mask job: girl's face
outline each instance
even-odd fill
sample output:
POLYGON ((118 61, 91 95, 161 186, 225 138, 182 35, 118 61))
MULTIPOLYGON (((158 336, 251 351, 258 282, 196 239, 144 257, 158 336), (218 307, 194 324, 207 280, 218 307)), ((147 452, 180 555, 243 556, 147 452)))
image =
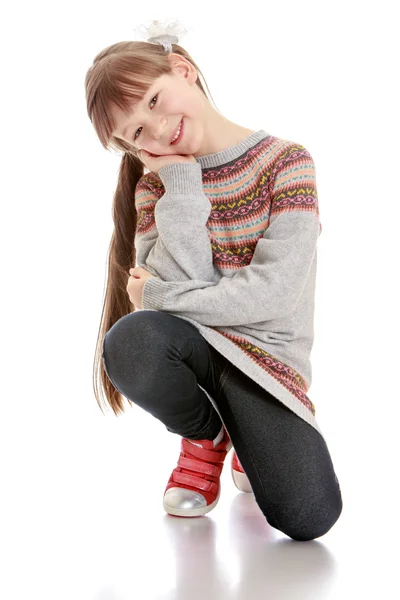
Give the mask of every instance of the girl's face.
POLYGON ((201 124, 205 107, 206 98, 196 84, 197 72, 191 64, 181 57, 173 56, 175 60, 173 73, 164 75, 155 80, 144 97, 132 110, 128 118, 118 107, 114 107, 113 112, 117 124, 113 133, 116 137, 121 138, 136 149, 144 149, 155 155, 182 154, 193 154, 195 142, 201 132, 201 124), (183 118, 183 136, 177 144, 171 145, 171 139, 183 118))

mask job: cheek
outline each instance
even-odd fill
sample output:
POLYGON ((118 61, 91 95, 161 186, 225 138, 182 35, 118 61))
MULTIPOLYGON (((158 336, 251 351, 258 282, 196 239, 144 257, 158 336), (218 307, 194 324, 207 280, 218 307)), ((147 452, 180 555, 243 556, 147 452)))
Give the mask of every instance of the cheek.
POLYGON ((191 93, 178 93, 170 97, 163 107, 163 114, 168 118, 172 125, 176 124, 178 117, 190 117, 196 114, 198 110, 198 100, 189 94, 191 93))

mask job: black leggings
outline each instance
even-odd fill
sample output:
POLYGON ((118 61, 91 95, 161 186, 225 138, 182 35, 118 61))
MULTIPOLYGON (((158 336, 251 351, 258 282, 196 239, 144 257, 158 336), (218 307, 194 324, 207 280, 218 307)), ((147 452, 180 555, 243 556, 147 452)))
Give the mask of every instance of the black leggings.
POLYGON ((142 309, 129 314, 118 320, 105 336, 103 347, 103 364, 112 383, 122 395, 160 420, 170 432, 192 439, 215 439, 223 424, 227 430, 239 459, 249 479, 257 503, 270 525, 296 540, 307 541, 324 535, 338 519, 342 510, 342 498, 339 484, 325 440, 317 430, 243 373, 210 345, 192 324, 168 313, 142 309))

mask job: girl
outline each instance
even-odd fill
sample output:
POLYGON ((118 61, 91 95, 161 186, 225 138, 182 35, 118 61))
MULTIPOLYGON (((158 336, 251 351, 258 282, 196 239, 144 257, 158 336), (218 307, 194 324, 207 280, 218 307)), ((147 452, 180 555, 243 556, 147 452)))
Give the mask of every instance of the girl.
MULTIPOLYGON (((314 162, 303 145, 234 124, 212 106, 200 81, 201 70, 184 48, 165 37, 117 43, 97 54, 85 80, 88 113, 102 146, 123 152, 113 206, 114 229, 109 250, 107 287, 96 350, 94 386, 97 402, 102 409, 99 387, 116 415, 124 411, 124 396, 160 420, 168 431, 181 436, 181 452, 164 491, 164 508, 170 515, 190 517, 206 514, 216 506, 220 493, 220 477, 226 455, 234 445, 231 467, 235 485, 242 491, 251 492, 269 523, 295 540, 311 540, 326 534, 342 512, 342 495, 325 440, 316 420, 314 405, 306 394, 311 384, 310 354, 313 343, 313 320, 317 241, 321 232, 314 162)), ((156 438, 147 442, 155 451, 162 451, 156 438)))

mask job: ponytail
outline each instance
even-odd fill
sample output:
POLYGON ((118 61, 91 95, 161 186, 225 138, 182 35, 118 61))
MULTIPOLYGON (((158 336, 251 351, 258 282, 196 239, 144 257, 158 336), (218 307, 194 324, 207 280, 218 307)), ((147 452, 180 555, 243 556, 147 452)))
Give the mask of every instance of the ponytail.
MULTIPOLYGON (((113 385, 106 373, 102 360, 102 350, 104 338, 109 329, 122 317, 136 310, 135 306, 131 303, 126 289, 129 277, 129 269, 135 266, 136 254, 134 243, 137 220, 137 215, 134 199, 136 186, 144 171, 144 164, 137 158, 126 151, 121 160, 117 184, 112 207, 112 216, 114 224, 114 229, 109 247, 107 285, 96 349, 94 368, 94 373, 98 369, 102 389, 110 406, 116 415, 124 412, 123 396, 113 385)), ((95 385, 98 380, 94 375, 94 385, 95 393, 98 404, 102 410, 101 398, 95 385)))

